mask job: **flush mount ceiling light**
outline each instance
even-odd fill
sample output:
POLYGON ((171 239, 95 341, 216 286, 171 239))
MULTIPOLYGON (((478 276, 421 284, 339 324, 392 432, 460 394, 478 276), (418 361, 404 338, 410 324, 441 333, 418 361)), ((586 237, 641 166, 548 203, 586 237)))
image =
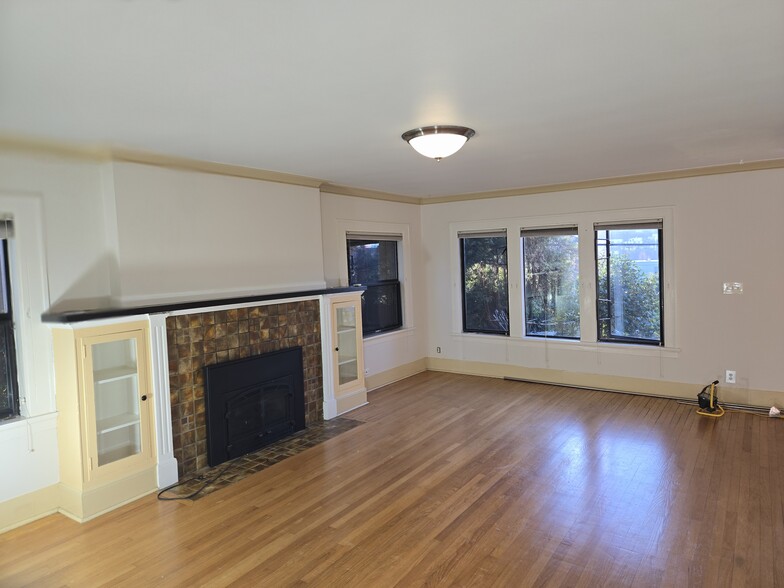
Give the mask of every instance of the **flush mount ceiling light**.
POLYGON ((474 130, 463 126, 441 125, 422 127, 405 132, 401 137, 407 142, 420 154, 438 161, 455 153, 475 134, 474 130))

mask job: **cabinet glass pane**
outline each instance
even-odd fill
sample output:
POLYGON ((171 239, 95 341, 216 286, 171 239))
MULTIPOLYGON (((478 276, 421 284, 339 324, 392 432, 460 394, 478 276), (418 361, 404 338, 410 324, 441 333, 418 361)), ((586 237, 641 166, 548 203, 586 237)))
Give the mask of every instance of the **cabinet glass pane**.
POLYGON ((354 306, 336 307, 336 325, 337 337, 336 346, 338 350, 338 384, 341 386, 347 383, 357 380, 358 376, 357 371, 357 342, 356 309, 354 306))
POLYGON ((135 338, 92 345, 94 397, 95 404, 98 466, 102 466, 117 460, 137 454, 141 451, 140 414, 140 400, 136 342, 135 338))

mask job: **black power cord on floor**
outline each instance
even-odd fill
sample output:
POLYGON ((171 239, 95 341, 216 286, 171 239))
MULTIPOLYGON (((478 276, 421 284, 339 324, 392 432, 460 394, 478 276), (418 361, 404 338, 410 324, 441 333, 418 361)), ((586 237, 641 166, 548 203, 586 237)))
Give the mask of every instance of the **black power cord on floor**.
POLYGON ((181 486, 200 478, 193 478, 175 483, 159 491, 157 495, 158 500, 164 501, 185 500, 189 500, 194 498, 200 494, 208 486, 216 482, 229 468, 231 464, 227 464, 213 477, 204 481, 202 485, 194 492, 186 496, 163 497, 162 495, 166 492, 174 488, 181 486))

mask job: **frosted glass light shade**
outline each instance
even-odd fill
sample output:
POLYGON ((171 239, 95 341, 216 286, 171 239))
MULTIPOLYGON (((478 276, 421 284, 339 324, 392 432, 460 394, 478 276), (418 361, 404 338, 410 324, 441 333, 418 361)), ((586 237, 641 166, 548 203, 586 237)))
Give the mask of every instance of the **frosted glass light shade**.
POLYGON ((441 125, 436 125, 414 129, 403 134, 402 138, 408 142, 418 153, 438 161, 455 153, 475 134, 475 130, 465 127, 441 125))

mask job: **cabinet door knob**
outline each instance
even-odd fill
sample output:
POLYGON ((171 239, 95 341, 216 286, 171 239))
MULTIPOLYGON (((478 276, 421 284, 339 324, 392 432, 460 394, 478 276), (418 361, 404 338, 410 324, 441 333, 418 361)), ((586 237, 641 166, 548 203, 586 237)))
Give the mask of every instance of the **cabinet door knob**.
POLYGON ((337 347, 336 346, 335 351, 339 351, 339 347, 337 347))
POLYGON ((147 399, 147 395, 142 395, 141 399, 142 401, 146 401, 147 399))

